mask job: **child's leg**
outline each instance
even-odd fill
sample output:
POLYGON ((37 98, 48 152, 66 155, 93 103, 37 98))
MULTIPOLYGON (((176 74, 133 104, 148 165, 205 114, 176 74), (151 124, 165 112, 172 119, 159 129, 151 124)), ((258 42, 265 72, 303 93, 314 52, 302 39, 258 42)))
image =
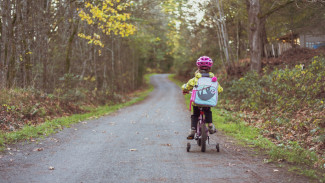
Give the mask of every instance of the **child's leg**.
POLYGON ((191 116, 191 129, 190 133, 187 137, 187 139, 193 139, 196 132, 197 125, 198 121, 198 118, 200 114, 199 108, 195 106, 191 106, 193 107, 193 114, 191 116))
POLYGON ((209 126, 212 126, 212 112, 210 107, 204 107, 203 110, 204 110, 205 118, 205 122, 208 123, 209 126))
POLYGON ((208 123, 209 131, 210 134, 212 134, 216 132, 216 130, 213 125, 212 122, 212 112, 210 107, 207 107, 202 110, 204 110, 206 123, 208 123))
POLYGON ((192 128, 194 127, 196 130, 197 126, 198 120, 200 113, 200 111, 198 107, 197 106, 193 106, 193 114, 191 116, 191 128, 192 128))

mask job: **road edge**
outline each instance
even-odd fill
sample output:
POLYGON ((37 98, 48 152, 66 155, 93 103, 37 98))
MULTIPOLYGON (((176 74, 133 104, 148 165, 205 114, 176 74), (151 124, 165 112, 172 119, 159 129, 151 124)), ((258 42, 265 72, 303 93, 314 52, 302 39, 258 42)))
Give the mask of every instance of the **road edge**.
POLYGON ((140 91, 136 92, 134 97, 128 101, 122 103, 109 106, 110 105, 100 106, 90 110, 91 111, 86 113, 80 114, 74 114, 66 117, 62 117, 47 121, 39 125, 35 126, 31 126, 25 125, 23 128, 13 132, 0 133, 0 152, 4 151, 8 145, 14 144, 23 141, 23 140, 30 141, 34 139, 39 138, 45 137, 63 130, 63 128, 69 128, 73 124, 79 123, 86 120, 91 119, 96 119, 102 116, 108 115, 118 110, 137 103, 146 99, 148 95, 152 92, 154 88, 150 81, 151 76, 156 75, 154 73, 144 75, 144 80, 146 88, 140 91))

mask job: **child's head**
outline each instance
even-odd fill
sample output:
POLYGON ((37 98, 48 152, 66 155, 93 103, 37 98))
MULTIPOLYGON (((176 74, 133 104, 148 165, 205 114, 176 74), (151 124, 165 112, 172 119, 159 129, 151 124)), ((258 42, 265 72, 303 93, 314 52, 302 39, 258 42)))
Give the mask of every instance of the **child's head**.
POLYGON ((197 64, 198 69, 203 70, 210 70, 213 64, 213 63, 212 59, 206 56, 204 56, 200 57, 196 62, 196 66, 197 64))

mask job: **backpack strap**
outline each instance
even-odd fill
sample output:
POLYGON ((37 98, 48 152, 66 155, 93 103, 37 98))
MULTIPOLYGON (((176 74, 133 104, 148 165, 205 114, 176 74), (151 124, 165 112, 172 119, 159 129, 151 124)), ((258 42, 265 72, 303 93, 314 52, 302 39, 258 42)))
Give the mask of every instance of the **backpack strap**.
POLYGON ((192 93, 190 101, 189 110, 191 111, 192 102, 196 101, 195 100, 197 90, 192 90, 192 93))

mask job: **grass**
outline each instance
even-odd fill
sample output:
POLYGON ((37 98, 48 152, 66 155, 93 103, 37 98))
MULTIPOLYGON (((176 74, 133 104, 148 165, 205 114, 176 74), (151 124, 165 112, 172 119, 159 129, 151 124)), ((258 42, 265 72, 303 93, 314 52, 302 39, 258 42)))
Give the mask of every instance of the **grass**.
MULTIPOLYGON (((107 115, 124 107, 129 106, 140 101, 144 100, 149 93, 153 90, 153 85, 148 85, 147 89, 143 91, 136 93, 136 97, 124 103, 112 105, 101 106, 97 108, 90 109, 90 112, 82 114, 77 114, 66 117, 59 118, 49 121, 47 121, 39 125, 35 126, 30 126, 26 125, 21 129, 17 131, 6 133, 0 132, 0 150, 4 150, 6 144, 16 143, 22 140, 28 140, 34 138, 44 137, 57 132, 65 127, 70 127, 71 124, 77 123, 88 119, 97 118, 101 116, 107 115)), ((148 74, 144 76, 146 84, 149 84, 150 79, 150 75, 151 76, 155 74, 148 74)))
MULTIPOLYGON (((250 126, 245 122, 241 120, 238 113, 228 111, 222 108, 222 106, 217 106, 216 108, 212 108, 213 117, 213 121, 217 129, 222 131, 231 136, 235 137, 239 143, 247 146, 254 147, 266 153, 269 157, 268 162, 278 162, 278 160, 285 160, 290 163, 299 166, 292 166, 291 171, 300 174, 307 176, 314 179, 319 180, 319 182, 325 182, 325 174, 320 170, 315 170, 312 168, 314 163, 317 161, 317 156, 312 152, 304 149, 294 142, 288 146, 279 146, 275 144, 267 138, 263 137, 260 132, 260 129, 250 126)), ((183 83, 175 79, 173 74, 168 77, 180 87, 183 83)), ((189 106, 190 95, 186 95, 186 106, 189 106)))

